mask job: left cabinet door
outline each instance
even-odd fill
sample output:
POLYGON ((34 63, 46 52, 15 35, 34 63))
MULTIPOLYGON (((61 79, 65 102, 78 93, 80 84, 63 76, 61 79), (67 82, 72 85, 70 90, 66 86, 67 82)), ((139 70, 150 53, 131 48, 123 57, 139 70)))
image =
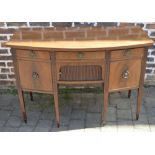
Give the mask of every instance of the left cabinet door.
POLYGON ((30 90, 39 91, 51 92, 52 90, 52 82, 51 67, 51 63, 49 62, 36 61, 22 60, 18 60, 19 77, 20 79, 21 87, 24 89, 30 90))

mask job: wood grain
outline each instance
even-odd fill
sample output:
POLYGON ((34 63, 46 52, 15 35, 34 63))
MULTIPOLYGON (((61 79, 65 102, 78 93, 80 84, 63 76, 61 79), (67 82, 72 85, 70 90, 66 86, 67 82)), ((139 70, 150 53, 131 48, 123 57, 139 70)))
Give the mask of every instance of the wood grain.
POLYGON ((146 39, 148 40, 135 40, 137 41, 131 40, 121 40, 119 41, 115 40, 111 41, 99 40, 81 41, 11 41, 6 43, 5 46, 8 47, 13 47, 27 49, 27 48, 32 49, 52 49, 56 51, 66 50, 67 51, 84 50, 88 50, 92 51, 97 50, 103 50, 103 49, 107 50, 114 49, 129 48, 134 47, 149 46, 153 44, 153 41, 150 39, 146 39))
POLYGON ((143 92, 144 77, 146 69, 147 52, 149 50, 146 48, 145 47, 143 58, 141 62, 141 71, 139 83, 139 87, 137 91, 137 104, 136 117, 137 121, 138 120, 140 111, 141 111, 142 102, 143 92))
MULTIPOLYGON (((76 66, 78 67, 75 67, 75 71, 71 72, 71 71, 66 74, 69 74, 65 76, 71 76, 71 75, 75 78, 73 79, 78 79, 77 81, 81 82, 82 75, 81 71, 77 76, 78 69, 79 67, 82 68, 84 66, 92 66, 92 65, 101 67, 101 79, 104 80, 104 76, 105 72, 104 74, 105 68, 104 59, 100 59, 103 61, 99 61, 97 58, 96 61, 91 61, 88 59, 84 61, 72 61, 74 60, 63 61, 63 60, 56 63, 56 70, 57 76, 57 80, 60 81, 61 73, 61 69, 65 66, 71 67, 76 66), (78 77, 75 77, 76 76, 78 77)), ((92 80, 88 80, 86 77, 84 81, 85 82, 90 81, 92 80)), ((97 75, 93 75, 93 78, 96 78, 97 75)), ((85 75, 89 73, 84 73, 83 72, 83 76, 85 74, 85 75)), ((94 82, 94 80, 91 81, 94 82)), ((92 76, 91 74, 90 76, 92 76)))
POLYGON ((50 56, 48 51, 43 51, 29 50, 16 50, 16 53, 17 59, 20 58, 26 58, 30 60, 34 60, 41 59, 50 60, 50 56))
POLYGON ((109 79, 110 81, 109 75, 110 77, 110 62, 111 52, 106 51, 105 56, 105 75, 104 79, 105 81, 103 86, 104 92, 104 99, 102 113, 102 125, 105 125, 106 123, 108 109, 109 99, 109 81, 110 83, 109 79))
POLYGON ((30 61, 18 60, 19 69, 19 73, 21 85, 22 88, 27 89, 25 88, 35 90, 50 91, 48 92, 52 91, 52 82, 51 71, 51 67, 50 63, 40 62, 34 62, 30 61), (39 75, 37 76, 39 77, 35 77, 36 75, 33 75, 34 72, 34 74, 36 73, 39 75))
POLYGON ((108 111, 109 95, 110 92, 129 90, 128 98, 131 94, 131 89, 138 89, 137 110, 136 115, 138 120, 141 107, 145 68, 146 66, 147 50, 143 49, 153 44, 153 41, 146 36, 141 28, 134 27, 118 28, 110 28, 96 27, 94 28, 84 28, 79 30, 78 28, 62 28, 58 29, 54 28, 20 29, 16 32, 11 41, 4 43, 4 46, 14 48, 13 53, 14 64, 17 83, 17 86, 20 103, 20 108, 25 122, 27 120, 23 91, 30 91, 30 95, 32 100, 32 92, 36 92, 53 94, 54 96, 55 113, 57 126, 59 127, 60 123, 59 103, 58 92, 58 87, 60 84, 67 85, 86 85, 91 84, 96 85, 100 84, 103 86, 104 92, 102 115, 102 123, 105 125, 108 111))
POLYGON ((20 109, 23 119, 25 123, 27 122, 27 118, 25 104, 24 98, 24 94, 22 89, 21 84, 19 73, 19 64, 17 62, 16 57, 16 53, 15 49, 12 49, 13 59, 13 63, 15 68, 15 72, 16 82, 18 94, 19 99, 19 103, 20 109))
POLYGON ((87 52, 80 52, 77 51, 73 52, 56 52, 56 59, 59 60, 76 60, 74 59, 79 60, 90 59, 88 60, 97 59, 104 59, 105 57, 105 53, 101 51, 87 52))
POLYGON ((111 60, 116 60, 127 59, 138 58, 142 58, 142 57, 144 53, 144 52, 143 48, 135 48, 133 49, 127 49, 112 51, 111 54, 111 60))
POLYGON ((118 90, 122 88, 137 87, 139 86, 140 75, 141 71, 141 59, 138 59, 134 60, 125 60, 113 62, 110 63, 110 77, 109 81, 110 81, 109 87, 109 91, 115 90, 118 89, 118 90), (127 78, 123 78, 123 73, 127 70, 128 72, 128 76, 127 78))

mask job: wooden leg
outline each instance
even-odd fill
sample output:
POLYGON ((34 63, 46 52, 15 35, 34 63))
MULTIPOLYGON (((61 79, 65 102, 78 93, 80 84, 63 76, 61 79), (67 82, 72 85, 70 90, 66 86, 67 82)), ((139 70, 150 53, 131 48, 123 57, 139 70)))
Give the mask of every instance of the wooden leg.
POLYGON ((27 123, 27 117, 25 108, 24 95, 22 90, 18 90, 19 101, 21 114, 22 114, 24 122, 27 123))
POLYGON ((54 97, 54 101, 55 109, 55 114, 57 126, 58 128, 60 125, 60 119, 59 108, 58 93, 58 87, 57 80, 56 75, 57 77, 56 66, 56 54, 53 50, 50 54, 51 58, 51 68, 52 70, 51 71, 53 79, 53 89, 54 95, 53 93, 54 97))
POLYGON ((141 110, 142 100, 143 95, 143 91, 144 77, 145 71, 146 69, 146 65, 147 57, 148 50, 149 49, 145 48, 143 57, 141 61, 141 71, 140 80, 139 87, 137 91, 137 107, 136 116, 136 120, 140 119, 139 118, 139 114, 141 110))
POLYGON ((60 123, 60 119, 59 108, 58 95, 58 91, 54 92, 54 98, 55 112, 56 120, 57 126, 59 129, 60 123))
POLYGON ((129 90, 128 93, 128 98, 132 97, 131 96, 131 90, 129 90))
POLYGON ((11 51, 12 51, 13 61, 15 72, 16 81, 18 94, 19 99, 19 103, 21 114, 25 123, 27 123, 27 117, 25 108, 24 95, 20 85, 19 72, 18 65, 18 61, 16 59, 16 52, 13 48, 11 51))
POLYGON ((105 70, 104 85, 104 102, 103 106, 104 104, 102 115, 102 125, 105 125, 106 124, 106 120, 108 108, 109 96, 109 80, 110 66, 110 52, 106 52, 105 57, 106 62, 105 63, 105 70))
POLYGON ((106 123, 107 114, 108 108, 109 96, 109 92, 107 91, 108 92, 104 92, 104 106, 102 116, 102 125, 105 125, 106 123))
POLYGON ((137 93, 137 107, 136 116, 136 120, 140 119, 139 118, 139 114, 141 110, 142 100, 143 92, 142 88, 138 88, 137 93))
POLYGON ((34 101, 32 92, 30 92, 30 100, 33 101, 34 101))

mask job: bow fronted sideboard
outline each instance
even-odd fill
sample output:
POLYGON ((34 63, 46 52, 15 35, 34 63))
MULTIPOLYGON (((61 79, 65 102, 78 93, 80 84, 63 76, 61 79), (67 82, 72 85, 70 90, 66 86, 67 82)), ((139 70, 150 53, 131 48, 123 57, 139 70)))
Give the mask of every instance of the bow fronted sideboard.
POLYGON ((132 89, 137 89, 137 106, 136 119, 138 119, 141 107, 143 92, 144 76, 145 72, 148 47, 154 43, 140 27, 130 26, 125 27, 100 27, 68 28, 32 28, 34 29, 22 28, 17 30, 10 41, 3 45, 7 47, 11 47, 11 51, 13 56, 13 60, 15 71, 17 88, 20 102, 20 107, 25 123, 27 120, 23 91, 29 91, 32 99, 33 99, 32 92, 37 92, 46 93, 54 95, 55 115, 58 128, 60 124, 59 104, 58 93, 59 85, 70 85, 101 84, 103 87, 104 99, 103 97, 102 120, 102 124, 106 124, 106 119, 108 108, 109 93, 112 92, 128 90, 129 92, 128 96, 129 98, 132 89))

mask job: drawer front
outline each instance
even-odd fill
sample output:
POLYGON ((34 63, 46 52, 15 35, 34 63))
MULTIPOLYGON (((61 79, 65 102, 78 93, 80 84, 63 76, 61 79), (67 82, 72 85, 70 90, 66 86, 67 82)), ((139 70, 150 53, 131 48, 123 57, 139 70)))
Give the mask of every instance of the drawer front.
POLYGON ((111 54, 111 60, 125 59, 136 58, 141 58, 142 57, 144 53, 144 49, 142 48, 136 48, 134 49, 128 49, 120 50, 112 51, 111 54))
POLYGON ((123 61, 111 62, 110 67, 110 74, 109 89, 110 91, 115 90, 123 89, 127 88, 131 88, 139 86, 140 75, 141 69, 141 60, 139 59, 135 60, 131 60, 123 61))
POLYGON ((49 52, 47 51, 42 51, 28 50, 16 50, 16 53, 17 59, 20 58, 26 58, 31 60, 42 59, 49 60, 50 58, 49 52))
POLYGON ((56 59, 59 60, 81 60, 92 59, 90 60, 97 59, 104 59, 105 57, 105 53, 103 52, 98 51, 96 52, 57 52, 56 55, 56 59))
POLYGON ((19 72, 20 80, 22 88, 34 90, 47 91, 51 91, 52 89, 52 84, 51 69, 51 65, 50 63, 42 62, 35 62, 20 60, 18 60, 19 68, 19 72))

